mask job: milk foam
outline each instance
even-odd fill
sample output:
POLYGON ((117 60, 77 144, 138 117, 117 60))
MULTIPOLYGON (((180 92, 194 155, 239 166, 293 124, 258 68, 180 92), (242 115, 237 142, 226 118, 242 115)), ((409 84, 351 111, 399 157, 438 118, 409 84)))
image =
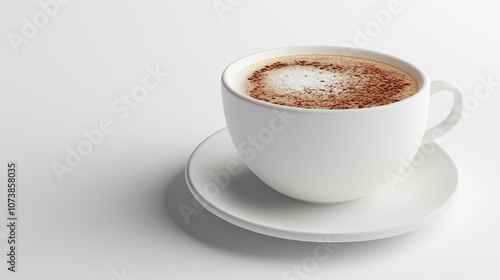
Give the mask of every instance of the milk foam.
POLYGON ((297 55, 266 60, 250 65, 238 73, 234 79, 233 84, 237 90, 251 97, 271 103, 288 106, 315 109, 347 109, 379 106, 399 101, 412 95, 418 91, 418 84, 413 77, 401 69, 381 62, 353 57, 328 55, 297 55))
POLYGON ((299 91, 303 91, 309 89, 323 90, 326 91, 330 89, 329 85, 341 83, 344 78, 342 75, 333 75, 327 72, 318 70, 317 68, 309 67, 290 66, 283 69, 269 70, 266 82, 267 86, 273 87, 277 90, 282 92, 291 93, 299 91))

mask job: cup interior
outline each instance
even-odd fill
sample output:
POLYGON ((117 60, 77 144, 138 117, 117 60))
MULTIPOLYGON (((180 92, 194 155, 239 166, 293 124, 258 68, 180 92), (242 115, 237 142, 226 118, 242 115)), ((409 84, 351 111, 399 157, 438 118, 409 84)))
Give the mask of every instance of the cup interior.
MULTIPOLYGON (((405 71, 414 77, 418 84, 419 88, 418 92, 412 96, 397 102, 381 106, 357 109, 351 109, 346 111, 359 110, 372 110, 375 108, 390 106, 402 102, 407 102, 413 98, 415 98, 429 87, 429 81, 425 73, 412 64, 399 58, 386 54, 363 49, 335 46, 300 46, 296 47, 291 47, 268 50, 248 55, 233 62, 225 69, 222 75, 222 83, 229 91, 237 96, 248 100, 252 102, 271 104, 271 106, 282 106, 265 102, 251 98, 236 90, 233 86, 233 79, 237 73, 246 67, 257 62, 273 58, 294 55, 320 54, 341 55, 350 56, 374 60, 389 64, 397 67, 405 71)), ((296 108, 303 110, 316 111, 320 110, 325 111, 320 109, 310 109, 296 108)), ((328 111, 338 111, 336 110, 325 110, 328 111)))

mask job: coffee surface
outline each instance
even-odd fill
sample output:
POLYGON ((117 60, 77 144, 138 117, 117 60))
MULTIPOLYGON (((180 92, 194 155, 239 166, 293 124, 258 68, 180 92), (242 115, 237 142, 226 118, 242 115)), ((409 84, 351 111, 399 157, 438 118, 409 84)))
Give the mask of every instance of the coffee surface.
POLYGON ((234 77, 233 84, 235 89, 253 98, 270 103, 287 106, 311 109, 353 109, 380 106, 396 102, 412 96, 418 91, 417 81, 408 73, 392 65, 372 60, 348 56, 328 55, 295 55, 275 58, 258 62, 243 69, 234 77))

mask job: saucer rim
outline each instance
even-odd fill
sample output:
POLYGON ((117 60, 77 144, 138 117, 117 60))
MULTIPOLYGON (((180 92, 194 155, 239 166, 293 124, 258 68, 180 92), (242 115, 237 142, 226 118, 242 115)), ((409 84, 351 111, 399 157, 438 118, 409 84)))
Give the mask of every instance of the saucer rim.
MULTIPOLYGON (((227 130, 227 126, 215 132, 202 141, 192 152, 186 164, 185 171, 185 178, 190 192, 201 205, 214 215, 241 228, 269 236, 291 240, 311 242, 337 242, 341 243, 346 242, 355 242, 375 240, 392 237, 413 231, 432 221, 446 212, 456 199, 460 188, 460 174, 457 165, 451 156, 438 144, 434 142, 427 143, 435 146, 447 159, 451 165, 456 176, 454 188, 447 200, 434 210, 416 219, 403 223, 389 227, 381 228, 372 230, 355 232, 311 232, 300 230, 295 231, 287 229, 272 227, 245 220, 217 207, 210 201, 202 196, 195 187, 189 173, 190 165, 196 152, 208 141, 217 134, 227 130)), ((296 200, 297 203, 308 203, 300 201, 296 200)), ((324 204, 325 208, 332 205, 324 204)))

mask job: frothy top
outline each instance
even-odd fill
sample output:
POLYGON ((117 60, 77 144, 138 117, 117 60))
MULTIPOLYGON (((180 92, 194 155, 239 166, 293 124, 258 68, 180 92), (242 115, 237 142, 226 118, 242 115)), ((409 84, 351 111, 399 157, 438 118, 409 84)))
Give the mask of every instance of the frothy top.
POLYGON ((392 65, 372 60, 346 56, 330 55, 295 55, 275 58, 258 62, 243 69, 234 78, 233 85, 237 90, 253 98, 280 105, 312 109, 349 109, 379 106, 396 102, 411 96, 418 91, 418 85, 415 79, 408 73, 392 65))

